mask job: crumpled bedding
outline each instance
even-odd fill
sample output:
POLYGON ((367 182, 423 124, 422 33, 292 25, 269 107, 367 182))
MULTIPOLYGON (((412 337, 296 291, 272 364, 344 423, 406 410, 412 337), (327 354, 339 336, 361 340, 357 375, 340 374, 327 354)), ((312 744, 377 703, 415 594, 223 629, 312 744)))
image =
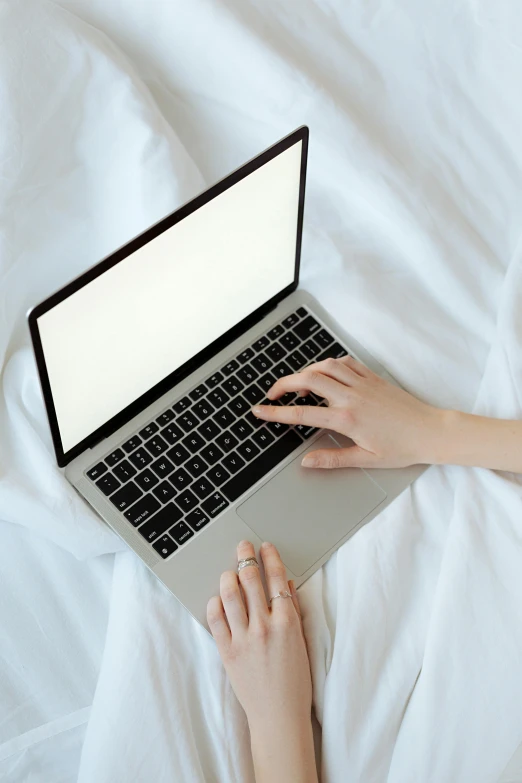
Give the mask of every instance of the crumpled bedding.
MULTIPOLYGON (((330 0, 308 0, 283 5, 252 0, 194 0, 189 4, 160 2, 5 0, 0 5, 0 577, 0 778, 10 783, 78 781, 253 781, 246 722, 226 680, 213 641, 75 493, 55 464, 24 317, 34 303, 237 165, 303 122, 310 126, 311 138, 301 282, 411 391, 432 403, 493 416, 522 417, 521 113, 518 102, 522 33, 514 1, 422 4, 384 0, 343 4, 330 0)), ((300 590, 313 676, 323 780, 404 783, 483 783, 522 780, 522 680, 521 479, 515 475, 452 467, 432 467, 375 520, 346 543, 300 590)))

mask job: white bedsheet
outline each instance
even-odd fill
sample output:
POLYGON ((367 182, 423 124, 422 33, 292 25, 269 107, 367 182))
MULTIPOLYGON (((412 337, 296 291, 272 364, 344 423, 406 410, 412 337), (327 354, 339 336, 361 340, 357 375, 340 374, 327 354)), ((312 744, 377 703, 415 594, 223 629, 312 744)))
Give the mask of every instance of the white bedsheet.
MULTIPOLYGON (((56 468, 24 322, 25 311, 39 299, 239 163, 303 122, 310 124, 311 138, 302 283, 411 390, 431 402, 502 417, 522 416, 522 268, 521 253, 522 113, 519 108, 522 32, 515 0, 424 3, 377 0, 346 3, 324 0, 281 3, 250 0, 194 0, 167 4, 158 0, 65 0, 60 4, 7 0, 0 3, 0 302, 0 574, 0 778, 10 783, 74 781, 253 781, 246 723, 227 683, 211 639, 73 492, 56 468)), ((521 482, 516 476, 455 468, 432 468, 376 520, 357 534, 300 590, 313 668, 315 709, 322 727, 322 780, 405 783, 491 783, 506 769, 505 781, 522 781, 520 766, 510 760, 522 739, 521 482)))

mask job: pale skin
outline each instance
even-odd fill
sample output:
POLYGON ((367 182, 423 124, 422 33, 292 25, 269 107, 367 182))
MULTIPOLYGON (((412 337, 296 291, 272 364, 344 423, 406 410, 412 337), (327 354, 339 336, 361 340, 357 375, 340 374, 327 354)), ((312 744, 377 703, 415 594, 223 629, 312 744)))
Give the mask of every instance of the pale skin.
MULTIPOLYGON (((501 420, 437 408, 421 401, 378 376, 358 361, 346 356, 339 360, 329 359, 278 380, 266 395, 273 401, 288 392, 313 393, 327 400, 327 407, 255 405, 253 413, 264 420, 326 428, 340 433, 354 440, 354 445, 344 449, 323 449, 309 452, 302 461, 304 467, 327 469, 353 467, 397 468, 417 464, 453 464, 522 473, 522 421, 501 420)), ((281 590, 290 590, 292 599, 276 599, 269 608, 257 567, 250 566, 237 573, 230 571, 222 575, 219 595, 208 603, 208 622, 234 691, 247 716, 257 783, 316 783, 311 717, 311 678, 298 601, 294 586, 286 581, 285 568, 274 545, 264 543, 260 550, 271 597, 281 590)), ((242 541, 237 550, 238 560, 256 555, 252 544, 242 541)))

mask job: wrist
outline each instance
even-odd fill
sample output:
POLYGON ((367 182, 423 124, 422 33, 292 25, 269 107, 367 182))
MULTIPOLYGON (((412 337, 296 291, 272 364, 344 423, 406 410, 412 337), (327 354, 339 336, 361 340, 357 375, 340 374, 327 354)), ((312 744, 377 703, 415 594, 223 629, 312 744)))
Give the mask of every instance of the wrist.
POLYGON ((459 428, 459 420, 460 412, 449 409, 442 409, 430 406, 427 416, 427 427, 419 446, 418 463, 423 464, 444 464, 451 461, 451 445, 459 428))
POLYGON ((303 783, 317 783, 317 776, 311 715, 294 719, 275 719, 254 723, 249 721, 252 754, 256 773, 256 780, 276 783, 297 780, 303 783))

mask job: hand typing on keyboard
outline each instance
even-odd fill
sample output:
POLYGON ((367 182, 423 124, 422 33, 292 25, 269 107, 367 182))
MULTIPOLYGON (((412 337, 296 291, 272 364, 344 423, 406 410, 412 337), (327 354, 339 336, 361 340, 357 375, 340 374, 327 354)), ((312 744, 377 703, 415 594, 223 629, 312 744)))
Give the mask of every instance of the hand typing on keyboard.
POLYGON ((277 400, 285 394, 298 392, 304 394, 311 392, 328 400, 328 406, 315 407, 306 405, 255 405, 252 410, 255 416, 268 421, 330 429, 351 438, 355 444, 349 448, 325 449, 309 452, 302 461, 303 466, 325 468, 355 467, 397 468, 415 464, 436 462, 444 427, 444 411, 424 403, 374 373, 361 363, 349 356, 338 359, 330 358, 308 366, 300 372, 280 378, 266 393, 269 400, 277 400))

